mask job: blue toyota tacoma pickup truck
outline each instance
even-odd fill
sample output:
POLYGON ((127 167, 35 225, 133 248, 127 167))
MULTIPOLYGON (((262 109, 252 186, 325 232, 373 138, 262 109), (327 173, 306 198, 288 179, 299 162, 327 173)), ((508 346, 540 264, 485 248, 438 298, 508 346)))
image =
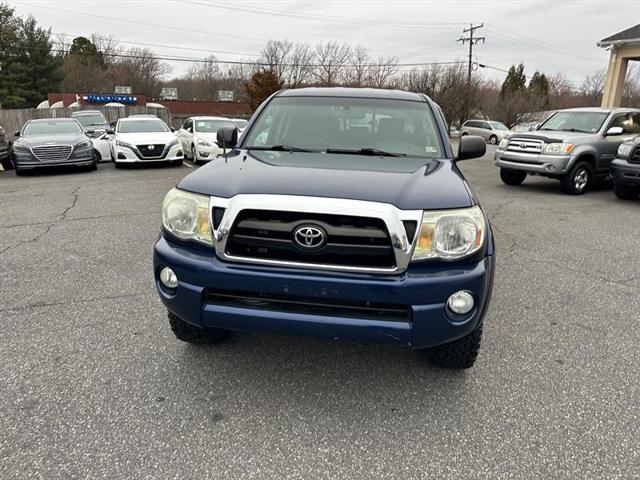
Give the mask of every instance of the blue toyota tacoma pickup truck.
POLYGON ((227 154, 184 178, 163 200, 163 229, 154 249, 154 272, 158 292, 168 311, 170 326, 178 339, 193 343, 223 341, 231 331, 256 331, 307 335, 367 342, 390 342, 424 350, 433 364, 450 368, 471 368, 479 351, 484 316, 490 302, 494 272, 494 244, 488 219, 455 162, 484 155, 486 145, 480 137, 464 136, 454 156, 440 108, 425 95, 400 91, 339 88, 306 88, 276 92, 259 107, 239 140, 236 128, 224 127, 217 132, 217 141, 227 154))

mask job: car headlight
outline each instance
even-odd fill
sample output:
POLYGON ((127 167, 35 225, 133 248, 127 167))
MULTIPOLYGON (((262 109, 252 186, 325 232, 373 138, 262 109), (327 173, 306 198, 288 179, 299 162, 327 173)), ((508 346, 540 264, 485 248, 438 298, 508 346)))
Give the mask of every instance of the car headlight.
POLYGON ((629 158, 631 153, 633 150, 634 146, 633 144, 629 144, 623 143, 618 147, 617 152, 617 158, 625 159, 629 158))
POLYGON ((130 144, 121 140, 116 140, 116 146, 125 147, 133 150, 136 148, 134 146, 130 144))
POLYGON ((15 143, 14 142, 13 149, 14 153, 18 153, 22 154, 23 153, 29 153, 29 149, 26 147, 22 145, 15 143))
POLYGON ((179 142, 180 141, 176 138, 167 144, 166 148, 170 148, 178 144, 179 142))
POLYGON ((212 143, 207 140, 202 138, 198 138, 197 140, 197 144, 198 146, 207 147, 211 147, 212 145, 212 143))
POLYGON ((451 260, 457 260, 477 252, 484 244, 487 228, 484 215, 479 206, 463 209, 435 211, 424 211, 422 221, 411 261, 432 259, 451 260))
POLYGON ((544 154, 556 155, 560 155, 567 154, 571 153, 575 147, 575 144, 565 143, 561 143, 550 143, 545 145, 543 151, 544 154))
POLYGON ((504 149, 507 147, 509 141, 507 137, 506 136, 502 138, 498 146, 499 148, 504 149))
POLYGON ((87 149, 92 147, 92 143, 89 139, 89 141, 87 141, 76 144, 75 148, 77 149, 75 150, 87 149))
POLYGON ((174 188, 167 193, 163 202, 163 225, 166 230, 180 239, 197 241, 208 245, 212 245, 212 238, 209 220, 209 197, 191 193, 174 188))

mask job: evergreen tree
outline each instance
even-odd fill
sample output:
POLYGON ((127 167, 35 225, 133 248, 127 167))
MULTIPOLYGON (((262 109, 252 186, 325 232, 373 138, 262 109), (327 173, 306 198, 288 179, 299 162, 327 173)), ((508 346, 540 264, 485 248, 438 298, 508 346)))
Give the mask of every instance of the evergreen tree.
POLYGON ((527 89, 532 97, 532 102, 542 108, 548 106, 549 102, 549 83, 544 73, 536 71, 531 78, 527 89))
POLYGON ((103 55, 92 41, 85 37, 80 36, 73 39, 71 46, 68 53, 69 56, 74 56, 78 57, 80 61, 86 64, 92 64, 104 67, 105 63, 103 55))
POLYGON ((60 65, 60 58, 52 53, 51 32, 39 26, 33 17, 22 19, 15 16, 14 11, 4 4, 0 4, 0 67, 3 71, 0 75, 0 104, 5 108, 23 108, 34 107, 46 97, 48 93, 58 90, 62 76, 59 69, 60 65))
POLYGON ((500 95, 502 99, 506 98, 516 96, 526 91, 526 77, 524 73, 524 66, 521 62, 516 68, 515 64, 511 66, 505 79, 502 85, 500 95))
POLYGON ((249 81, 245 83, 245 88, 248 96, 249 96, 251 108, 254 110, 273 93, 283 88, 284 80, 280 79, 273 68, 262 69, 255 72, 249 81))

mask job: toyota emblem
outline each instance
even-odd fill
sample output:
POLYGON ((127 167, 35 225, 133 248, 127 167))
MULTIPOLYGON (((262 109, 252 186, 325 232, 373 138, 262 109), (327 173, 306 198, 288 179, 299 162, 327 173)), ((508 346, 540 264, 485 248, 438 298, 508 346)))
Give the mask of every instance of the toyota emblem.
POLYGON ((519 145, 521 149, 525 149, 527 148, 527 144, 525 143, 520 143, 520 145, 519 145))
POLYGON ((307 249, 317 249, 322 247, 325 245, 327 238, 326 232, 321 227, 312 225, 302 225, 295 229, 293 233, 294 242, 300 247, 307 249))
POLYGON ((153 145, 148 145, 148 150, 154 150, 155 146, 153 145))

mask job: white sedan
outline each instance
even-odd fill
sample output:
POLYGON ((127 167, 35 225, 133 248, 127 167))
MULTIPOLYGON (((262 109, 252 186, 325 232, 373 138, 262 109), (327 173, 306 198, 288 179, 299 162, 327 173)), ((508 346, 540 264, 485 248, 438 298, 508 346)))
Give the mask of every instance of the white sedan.
POLYGON ((181 144, 169 127, 160 118, 150 117, 131 117, 118 120, 115 130, 112 145, 113 151, 112 155, 117 167, 127 163, 137 163, 170 162, 177 165, 181 165, 184 157, 181 144))
POLYGON ((186 118, 183 126, 175 133, 181 144, 186 156, 190 157, 196 164, 209 161, 223 155, 223 150, 217 143, 217 132, 220 127, 237 127, 230 119, 222 117, 202 116, 186 118))

